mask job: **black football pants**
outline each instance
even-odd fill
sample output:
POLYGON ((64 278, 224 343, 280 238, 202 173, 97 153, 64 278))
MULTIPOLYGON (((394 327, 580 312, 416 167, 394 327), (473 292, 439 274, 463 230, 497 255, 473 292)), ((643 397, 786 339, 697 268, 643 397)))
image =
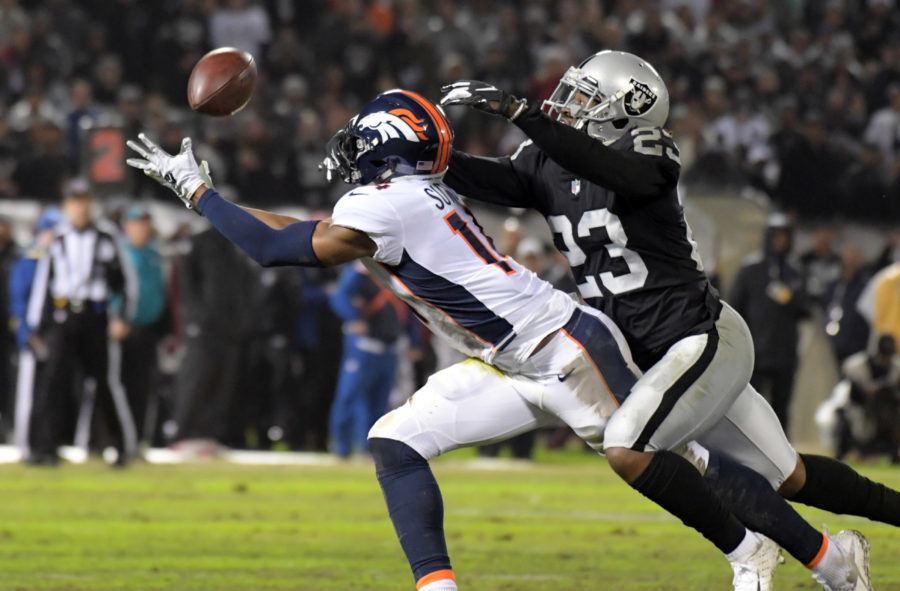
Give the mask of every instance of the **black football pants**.
POLYGON ((56 308, 48 328, 42 335, 48 351, 43 373, 35 391, 29 431, 31 452, 35 455, 56 455, 58 446, 62 443, 62 429, 68 417, 73 424, 76 418, 63 416, 70 408, 65 399, 71 388, 79 369, 86 381, 91 380, 95 385, 95 409, 99 419, 106 427, 113 443, 122 458, 125 452, 124 421, 131 421, 130 413, 123 398, 117 407, 109 382, 108 325, 106 313, 96 311, 87 305, 81 312, 76 313, 66 308, 56 308))
POLYGON ((157 395, 158 385, 158 356, 157 347, 160 339, 158 326, 154 324, 149 326, 133 325, 128 335, 121 343, 122 353, 122 381, 137 430, 138 442, 148 442, 152 440, 156 425, 147 425, 147 410, 152 397, 157 395))

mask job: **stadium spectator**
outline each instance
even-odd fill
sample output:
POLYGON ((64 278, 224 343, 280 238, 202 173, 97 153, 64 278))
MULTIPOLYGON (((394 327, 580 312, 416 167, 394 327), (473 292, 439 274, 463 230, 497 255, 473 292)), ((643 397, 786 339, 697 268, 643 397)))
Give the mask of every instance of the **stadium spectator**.
POLYGON ((798 363, 798 323, 808 315, 807 302, 801 273, 790 260, 793 237, 793 228, 786 217, 776 213, 767 221, 762 252, 747 259, 736 276, 729 301, 746 321, 752 333, 756 355, 751 384, 770 401, 786 432, 789 421, 789 409, 793 392, 794 378, 798 363))
POLYGON ((12 429, 12 414, 14 405, 12 379, 13 358, 15 347, 9 292, 7 288, 14 263, 19 255, 12 233, 13 229, 12 220, 0 215, 0 323, 0 380, 0 438, 12 429))
POLYGON ((873 263, 873 271, 877 272, 885 268, 895 262, 900 262, 900 231, 894 229, 887 237, 881 251, 873 263))
POLYGON ((838 179, 845 167, 846 158, 832 142, 824 125, 821 114, 817 112, 808 112, 805 117, 800 135, 786 149, 780 159, 781 176, 775 192, 776 200, 782 208, 804 219, 828 219, 836 212, 838 200, 836 188, 838 179))
POLYGON ((30 131, 30 147, 29 154, 21 159, 12 175, 12 179, 18 190, 18 196, 27 196, 46 201, 58 201, 61 197, 61 187, 64 179, 71 173, 73 162, 64 149, 62 131, 57 124, 49 120, 38 120, 32 125, 30 131))
POLYGON ((69 84, 69 99, 70 107, 66 116, 66 133, 68 153, 77 161, 79 157, 80 137, 83 128, 93 125, 100 115, 100 107, 94 103, 94 86, 85 78, 76 78, 69 84))
POLYGON ((891 335, 880 335, 873 351, 863 351, 848 358, 843 365, 843 374, 850 387, 847 403, 841 410, 843 415, 837 456, 841 457, 851 452, 861 455, 876 454, 887 454, 894 463, 900 461, 900 358, 897 354, 896 342, 891 335))
POLYGON ((804 278, 804 286, 807 294, 813 303, 824 307, 825 303, 822 299, 828 286, 835 282, 840 274, 841 258, 835 250, 834 244, 836 237, 836 231, 831 226, 821 226, 813 232, 813 243, 811 247, 800 255, 799 260, 804 278))
POLYGON ((262 6, 247 0, 226 0, 213 10, 209 22, 210 41, 213 47, 232 46, 244 50, 255 56, 263 56, 262 50, 271 40, 271 32, 269 14, 262 6))
POLYGON ((297 112, 296 133, 291 142, 293 146, 284 181, 287 194, 299 196, 307 207, 317 209, 326 206, 331 188, 327 180, 317 168, 322 160, 322 144, 327 140, 323 122, 318 114, 310 107, 297 112))
POLYGON ((165 332, 166 294, 163 276, 163 263, 155 239, 155 231, 150 214, 146 209, 136 205, 128 208, 125 213, 123 225, 124 234, 123 247, 134 267, 137 284, 137 299, 134 317, 126 334, 120 335, 122 352, 122 379, 137 430, 137 438, 140 443, 149 443, 155 430, 155 425, 147 423, 147 410, 152 398, 158 394, 158 345, 165 332))
POLYGON ((176 379, 174 409, 175 430, 174 441, 207 440, 221 444, 230 439, 232 414, 235 410, 240 366, 241 345, 248 332, 248 304, 254 283, 251 262, 218 232, 209 228, 189 238, 185 250, 177 260, 178 279, 181 316, 184 320, 184 357, 176 379))
POLYGON ((408 314, 406 306, 372 278, 367 270, 357 263, 351 263, 345 267, 330 298, 332 309, 342 319, 344 336, 341 370, 329 420, 329 434, 333 451, 340 457, 348 457, 353 451, 366 451, 368 431, 379 417, 386 411, 397 368, 397 341, 406 329, 408 314))
POLYGON ((853 354, 866 349, 869 337, 869 327, 866 320, 857 309, 857 303, 863 290, 870 278, 872 271, 870 266, 866 265, 861 248, 856 244, 850 243, 843 246, 840 259, 840 276, 827 286, 822 298, 825 316, 825 330, 830 339, 835 356, 839 364, 853 354))
POLYGON ((900 340, 900 261, 885 267, 873 276, 861 295, 857 306, 860 312, 869 320, 872 334, 888 334, 894 337, 895 341, 900 340))
POLYGON ((49 98, 40 86, 32 85, 27 88, 19 100, 11 104, 7 117, 10 128, 15 134, 26 134, 38 121, 46 121, 57 122, 61 117, 61 110, 49 98))
POLYGON ((875 144, 867 143, 863 146, 858 160, 850 165, 838 181, 839 201, 839 210, 848 212, 853 211, 853 217, 863 221, 879 224, 898 218, 900 208, 890 196, 890 183, 891 175, 882 153, 875 144))
POLYGON ((297 401, 301 424, 299 433, 289 429, 288 435, 297 434, 296 438, 288 441, 292 448, 324 451, 328 450, 328 420, 337 385, 342 353, 341 340, 332 337, 341 331, 341 321, 331 309, 328 294, 337 278, 334 269, 300 268, 303 306, 299 311, 296 328, 296 337, 302 362, 298 382, 297 401))
POLYGON ((865 131, 864 140, 881 150, 884 161, 889 168, 894 163, 898 155, 898 145, 900 145, 900 83, 893 83, 887 90, 888 104, 873 114, 865 131))
POLYGON ((249 291, 248 312, 248 332, 242 343, 242 352, 240 357, 239 396, 230 415, 231 430, 225 443, 233 447, 255 447, 261 449, 271 449, 272 445, 284 441, 295 441, 299 439, 298 395, 292 367, 297 355, 294 329, 302 305, 301 292, 301 276, 297 269, 263 269, 251 267, 254 283, 249 291))
POLYGON ((15 262, 10 274, 9 287, 11 325, 15 327, 16 346, 19 352, 15 393, 15 425, 14 442, 23 457, 28 457, 28 432, 38 360, 30 343, 31 332, 27 318, 28 305, 32 286, 37 265, 54 238, 54 228, 59 221, 61 214, 58 208, 52 207, 46 209, 39 218, 35 227, 35 236, 32 245, 24 251, 15 262))
POLYGON ((106 54, 97 63, 94 69, 93 76, 93 82, 94 96, 98 104, 103 108, 108 108, 114 106, 118 97, 118 93, 123 83, 123 76, 121 59, 115 54, 106 54))

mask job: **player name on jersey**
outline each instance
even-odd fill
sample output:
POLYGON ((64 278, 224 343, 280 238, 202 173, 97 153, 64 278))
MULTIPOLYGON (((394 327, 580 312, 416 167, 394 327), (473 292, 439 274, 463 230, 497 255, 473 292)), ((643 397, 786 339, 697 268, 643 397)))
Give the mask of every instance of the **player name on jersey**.
POLYGON ((429 328, 464 353, 510 371, 527 358, 540 339, 564 324, 574 312, 575 303, 533 273, 499 252, 454 191, 433 179, 403 177, 389 184, 371 185, 354 189, 341 198, 335 206, 332 218, 335 224, 365 232, 377 245, 376 253, 366 264, 375 277, 411 306, 429 328))

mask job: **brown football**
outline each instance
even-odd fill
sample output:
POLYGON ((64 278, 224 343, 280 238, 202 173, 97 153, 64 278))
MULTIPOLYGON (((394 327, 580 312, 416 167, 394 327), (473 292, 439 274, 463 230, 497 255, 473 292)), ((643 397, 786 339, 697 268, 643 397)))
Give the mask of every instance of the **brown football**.
POLYGON ((252 96, 257 76, 256 60, 248 53, 231 47, 223 47, 212 51, 203 56, 194 67, 189 78, 187 92, 189 105, 193 110, 212 116, 224 116, 234 114, 246 106, 252 96))

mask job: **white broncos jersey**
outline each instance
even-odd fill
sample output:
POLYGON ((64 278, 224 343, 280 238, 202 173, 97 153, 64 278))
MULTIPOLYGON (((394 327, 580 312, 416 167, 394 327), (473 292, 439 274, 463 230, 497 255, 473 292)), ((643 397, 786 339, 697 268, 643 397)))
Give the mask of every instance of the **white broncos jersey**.
POLYGON ((335 205, 332 218, 334 224, 364 232, 378 245, 375 254, 363 262, 376 278, 407 303, 432 332, 445 339, 461 352, 512 373, 527 358, 543 337, 563 326, 575 311, 576 302, 512 259, 501 255, 453 190, 435 179, 407 176, 389 183, 359 187, 345 194, 335 205))

